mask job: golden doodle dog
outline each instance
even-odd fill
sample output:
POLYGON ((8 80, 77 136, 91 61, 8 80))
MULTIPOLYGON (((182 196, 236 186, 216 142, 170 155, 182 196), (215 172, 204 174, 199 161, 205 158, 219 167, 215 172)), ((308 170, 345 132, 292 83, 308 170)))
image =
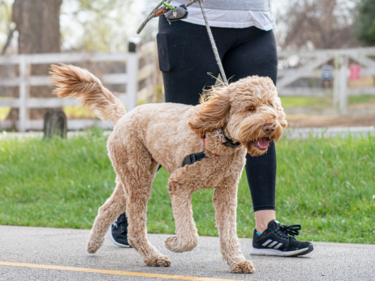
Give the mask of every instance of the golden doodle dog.
POLYGON ((270 78, 254 76, 245 78, 231 84, 213 88, 202 96, 200 105, 194 106, 169 103, 140 105, 127 114, 122 103, 92 74, 86 70, 69 65, 52 65, 51 75, 58 87, 54 92, 61 98, 76 98, 85 106, 90 106, 103 121, 110 120, 114 123, 114 129, 108 140, 107 146, 109 156, 116 174, 116 187, 112 195, 99 210, 90 234, 87 249, 89 253, 94 253, 102 246, 106 232, 118 216, 126 210, 129 224, 128 231, 128 240, 148 266, 168 267, 172 264, 168 257, 160 253, 148 240, 146 224, 147 217, 146 210, 157 168, 160 164, 171 174, 168 183, 168 188, 171 199, 177 234, 164 240, 166 248, 174 252, 192 251, 198 244, 199 238, 193 217, 191 199, 193 192, 202 189, 215 189, 213 201, 216 212, 216 223, 219 231, 221 252, 231 271, 235 273, 254 273, 254 268, 251 262, 246 260, 241 251, 236 231, 237 186, 246 160, 245 156, 247 152, 254 156, 259 156, 267 152, 269 143, 280 139, 287 124, 282 106, 275 86, 270 78), (198 161, 194 162, 195 155, 198 161))

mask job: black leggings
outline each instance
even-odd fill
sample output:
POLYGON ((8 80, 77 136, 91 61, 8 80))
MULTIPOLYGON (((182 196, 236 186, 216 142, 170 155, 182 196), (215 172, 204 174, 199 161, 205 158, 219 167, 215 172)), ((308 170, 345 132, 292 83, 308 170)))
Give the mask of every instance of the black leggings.
MULTIPOLYGON (((211 76, 218 77, 219 69, 215 59, 205 26, 197 25, 181 21, 173 22, 170 26, 163 15, 159 21, 159 31, 157 39, 160 69, 163 73, 166 102, 170 102, 194 105, 198 103, 200 95, 203 89, 213 85, 217 81, 211 76)), ((233 82, 245 77, 253 75, 270 77, 276 84, 277 70, 277 55, 275 38, 272 31, 265 31, 252 27, 240 29, 228 28, 211 28, 216 42, 226 75, 233 82)), ((259 157, 253 157, 247 155, 246 171, 252 197, 254 211, 275 209, 276 154, 274 143, 271 143, 267 154, 259 157)))

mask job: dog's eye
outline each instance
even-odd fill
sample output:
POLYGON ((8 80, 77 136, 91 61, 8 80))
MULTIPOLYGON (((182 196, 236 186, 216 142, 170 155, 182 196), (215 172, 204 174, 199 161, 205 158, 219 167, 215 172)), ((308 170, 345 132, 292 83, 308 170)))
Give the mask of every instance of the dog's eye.
POLYGON ((245 109, 248 111, 255 111, 255 106, 250 106, 245 109))

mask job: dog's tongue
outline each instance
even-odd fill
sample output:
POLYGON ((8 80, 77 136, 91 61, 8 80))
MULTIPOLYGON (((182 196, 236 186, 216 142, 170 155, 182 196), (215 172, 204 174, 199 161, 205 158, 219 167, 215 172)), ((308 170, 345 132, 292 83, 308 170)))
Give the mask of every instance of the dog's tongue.
POLYGON ((258 146, 263 149, 267 148, 269 145, 269 139, 267 138, 262 138, 258 140, 258 146))

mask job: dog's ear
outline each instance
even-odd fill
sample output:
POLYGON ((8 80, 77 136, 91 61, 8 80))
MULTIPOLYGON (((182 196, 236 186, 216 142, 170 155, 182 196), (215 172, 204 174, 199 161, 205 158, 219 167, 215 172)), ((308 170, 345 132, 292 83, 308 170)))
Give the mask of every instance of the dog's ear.
POLYGON ((229 87, 223 87, 221 88, 213 88, 209 93, 202 95, 200 102, 201 104, 201 108, 195 112, 195 119, 188 122, 191 129, 201 137, 203 137, 205 133, 211 131, 215 129, 224 127, 228 121, 230 108, 230 92, 229 87))
POLYGON ((276 97, 275 100, 275 105, 277 110, 278 120, 283 129, 285 129, 286 128, 288 123, 285 119, 286 114, 285 113, 281 103, 281 101, 279 97, 276 97))

